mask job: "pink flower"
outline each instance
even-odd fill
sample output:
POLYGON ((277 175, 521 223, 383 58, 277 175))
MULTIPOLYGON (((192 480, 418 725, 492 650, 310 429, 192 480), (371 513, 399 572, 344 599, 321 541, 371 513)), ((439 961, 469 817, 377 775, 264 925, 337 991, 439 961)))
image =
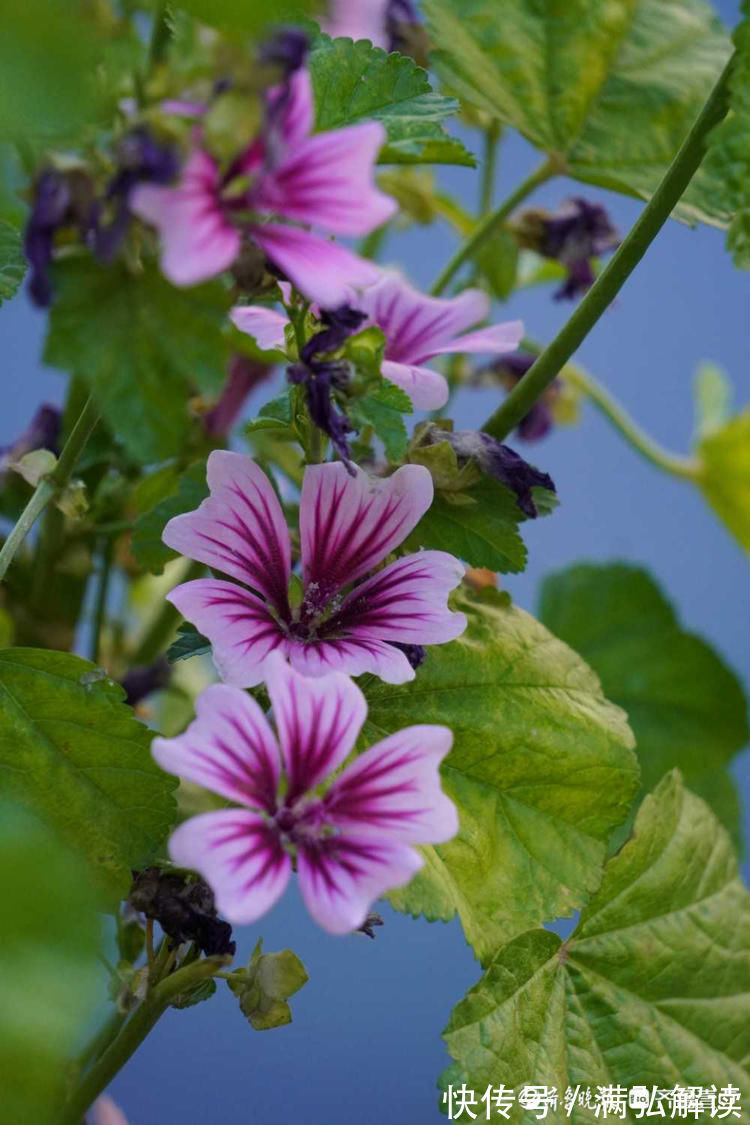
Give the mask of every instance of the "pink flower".
POLYGON ((94 1104, 91 1111, 91 1121, 92 1125, 128 1125, 127 1119, 117 1105, 106 1095, 101 1095, 94 1104))
POLYGON ((374 162, 386 136, 382 124, 371 122, 313 135, 313 101, 309 72, 300 69, 289 78, 285 96, 279 87, 268 95, 271 122, 262 139, 257 139, 224 176, 211 154, 199 148, 190 155, 177 186, 140 185, 131 197, 131 209, 158 228, 162 239, 162 271, 174 284, 183 286, 197 283, 228 269, 239 255, 244 234, 250 235, 274 264, 302 293, 326 306, 342 304, 350 286, 369 284, 376 276, 375 268, 352 252, 298 225, 287 225, 277 219, 318 227, 330 234, 353 236, 364 235, 390 218, 396 208, 395 202, 376 188, 373 181, 374 162), (253 212, 259 219, 248 221, 246 212, 253 212))
POLYGON ((173 739, 155 738, 152 753, 161 767, 242 806, 196 816, 179 826, 169 841, 169 854, 177 864, 199 871, 213 889, 218 910, 233 924, 252 923, 272 907, 287 887, 295 858, 301 896, 314 920, 331 934, 348 933, 362 925, 372 903, 388 889, 407 883, 423 863, 411 844, 444 842, 454 836, 458 827, 456 808, 440 789, 439 763, 453 744, 449 728, 424 725, 408 727, 384 739, 355 759, 320 795, 318 787, 336 771, 351 753, 368 711, 363 694, 348 677, 336 673, 314 680, 294 672, 277 652, 268 662, 266 680, 276 726, 275 735, 257 702, 239 688, 221 684, 208 687, 197 700, 197 717, 183 734, 173 739))
POLYGON ((317 677, 335 669, 355 676, 369 671, 394 684, 414 679, 414 670, 401 647, 450 642, 466 629, 466 616, 447 610, 447 594, 462 580, 464 565, 445 551, 427 550, 398 559, 361 581, 409 535, 432 502, 433 486, 429 472, 421 466, 403 466, 387 479, 374 479, 358 468, 352 477, 340 461, 307 467, 299 503, 303 597, 298 609, 291 609, 288 593, 291 571, 291 543, 282 508, 267 477, 249 456, 218 450, 209 455, 207 477, 211 494, 195 511, 172 518, 163 532, 164 542, 178 552, 227 575, 232 581, 208 577, 177 586, 167 597, 212 643, 214 660, 224 681, 244 688, 261 682, 269 654, 279 649, 299 671, 317 677))
POLYGON ((390 42, 387 25, 387 16, 392 0, 332 0, 329 5, 330 17, 321 24, 324 31, 333 38, 342 37, 350 38, 355 41, 363 39, 369 40, 373 45, 387 49, 390 42))
MULTIPOLYGON (((459 334, 488 316, 490 305, 487 296, 478 290, 468 290, 454 298, 437 298, 424 295, 410 286, 395 272, 379 271, 376 283, 356 293, 349 292, 346 303, 368 314, 368 323, 380 327, 386 338, 385 357, 381 374, 403 389, 417 409, 435 409, 444 405, 448 397, 448 384, 441 374, 423 364, 439 354, 466 353, 506 354, 515 350, 523 337, 523 323, 518 320, 483 328, 463 335, 459 334)), ((263 350, 284 350, 287 317, 275 310, 254 306, 237 306, 232 310, 231 318, 238 329, 253 336, 263 350)))

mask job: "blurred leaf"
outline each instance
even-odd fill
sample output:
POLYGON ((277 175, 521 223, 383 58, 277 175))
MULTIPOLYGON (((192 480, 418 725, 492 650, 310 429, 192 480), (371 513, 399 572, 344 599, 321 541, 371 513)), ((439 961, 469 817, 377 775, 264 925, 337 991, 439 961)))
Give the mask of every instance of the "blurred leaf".
POLYGON ((462 495, 469 502, 461 504, 451 503, 447 495, 437 492, 431 506, 410 537, 410 542, 420 547, 447 550, 472 566, 483 567, 502 573, 519 573, 525 569, 527 554, 518 526, 523 517, 516 502, 516 497, 508 488, 489 478, 485 478, 462 495))
POLYGON ((397 909, 433 920, 460 917, 466 938, 484 964, 500 944, 541 921, 569 914, 584 902, 599 883, 607 842, 614 828, 625 819, 638 784, 638 764, 631 748, 633 739, 622 712, 604 698, 597 677, 576 654, 527 614, 509 604, 509 599, 491 588, 472 598, 459 594, 455 606, 468 612, 468 630, 453 644, 431 648, 416 680, 400 686, 375 683, 368 691, 367 735, 372 741, 417 721, 450 726, 456 741, 442 769, 444 789, 459 807, 460 830, 455 840, 422 849, 426 864, 409 885, 389 896, 397 909))
POLYGON ((20 286, 26 271, 26 261, 22 251, 21 232, 7 222, 0 220, 0 304, 14 296, 20 286))
POLYGON ((180 0, 179 6, 203 22, 212 26, 223 28, 249 36, 266 37, 274 27, 317 11, 322 5, 315 0, 180 0))
POLYGON ((247 969, 235 970, 226 981, 230 989, 238 997, 241 1010, 255 1030, 266 1030, 292 1023, 291 1010, 287 1000, 304 986, 309 978, 304 966, 297 956, 289 949, 276 953, 262 954, 262 939, 259 939, 254 949, 247 969))
MULTIPOLYGON (((729 56, 729 39, 710 7, 701 0, 573 0, 561 5, 540 4, 537 0, 510 0, 490 6, 483 0, 425 0, 423 7, 434 48, 431 58, 436 70, 454 93, 519 131, 539 149, 555 158, 574 179, 646 199, 654 192, 729 56)), ((722 225, 731 218, 720 182, 702 169, 694 179, 675 213, 679 217, 722 225)))
POLYGON ((380 163, 442 163, 475 166, 475 159, 460 141, 444 132, 442 122, 457 112, 458 105, 455 99, 433 93, 426 72, 410 58, 395 52, 389 54, 363 40, 355 43, 347 39, 329 40, 323 36, 311 53, 309 63, 315 97, 317 130, 330 130, 370 120, 380 121, 386 129, 387 141, 379 156, 380 163))
POLYGON ((575 566, 547 578, 542 588, 540 618, 549 629, 578 652, 600 677, 605 695, 625 710, 635 735, 644 791, 650 790, 672 768, 679 767, 688 786, 708 802, 736 841, 740 839, 738 798, 726 766, 748 740, 747 703, 739 680, 707 643, 682 628, 671 606, 646 571, 621 564, 575 566))
MULTIPOLYGON (((531 930, 499 950, 481 979, 454 1010, 443 1037, 457 1063, 444 1074, 442 1083, 482 1090, 499 1082, 517 1088, 531 1081, 559 1089, 652 1086, 668 1090, 676 1085, 748 1089, 750 1075, 744 1065, 750 1050, 747 985, 750 974, 750 897, 738 877, 736 860, 726 833, 706 805, 683 787, 677 772, 666 776, 639 810, 632 838, 606 866, 602 884, 584 910, 574 934, 564 942, 547 930, 531 930)), ((569 1118, 576 1125, 591 1125, 601 1117, 577 1106, 569 1118)), ((513 1121, 529 1120, 515 1107, 513 1121)))
POLYGON ((179 1010, 192 1007, 202 1002, 211 998, 216 992, 216 981, 210 978, 200 982, 185 992, 177 995, 171 1002, 171 1007, 179 1010))
POLYGON ((741 268, 750 268, 750 0, 743 0, 741 7, 744 18, 736 28, 733 36, 736 52, 730 84, 730 115, 710 135, 706 166, 722 186, 722 202, 734 215, 727 239, 728 248, 733 252, 735 264, 741 268))
POLYGON ((227 344, 221 332, 232 295, 217 281, 185 289, 175 288, 151 265, 135 276, 120 264, 105 268, 86 255, 59 262, 54 273, 56 299, 51 311, 44 361, 75 374, 86 381, 112 431, 134 458, 146 463, 161 460, 178 453, 189 431, 188 400, 196 390, 214 396, 224 385, 228 359, 227 344))
POLYGON ((167 562, 179 556, 162 541, 162 534, 166 523, 173 517, 195 509, 208 495, 205 461, 196 461, 173 481, 174 486, 166 497, 161 500, 149 511, 144 512, 136 521, 131 542, 132 554, 141 566, 155 574, 161 574, 167 562))
POLYGON ((163 844, 174 817, 173 780, 156 766, 150 755, 151 732, 136 720, 131 709, 123 704, 124 690, 91 663, 73 655, 45 650, 17 648, 0 651, 0 767, 0 795, 19 801, 42 816, 63 840, 85 855, 112 899, 121 898, 128 890, 131 869, 149 862, 163 844))
POLYGON ((501 229, 482 242, 480 249, 473 259, 479 273, 486 283, 491 295, 500 300, 505 300, 515 287, 519 256, 518 242, 511 232, 506 229, 501 229))
POLYGON ((732 401, 732 387, 727 375, 720 367, 712 363, 702 363, 696 371, 694 382, 695 416, 695 436, 698 441, 705 438, 720 428, 730 416, 732 401))
POLYGON ((211 651, 211 642, 192 625, 185 621, 177 627, 178 638, 169 646, 166 655, 167 659, 170 665, 194 656, 203 655, 211 651))
POLYGON ((0 1087, 2 1091, 2 1121, 14 1124, 55 1125, 65 1089, 67 1066, 99 998, 101 970, 97 960, 100 926, 90 872, 80 856, 73 855, 47 827, 16 805, 3 802, 0 806, 0 867, 3 879, 3 906, 0 918, 0 978, 4 997, 0 1010, 0 1087))
POLYGON ((746 407, 741 413, 703 439, 697 449, 702 467, 699 482, 708 501, 720 518, 746 551, 750 552, 750 407, 746 407))
POLYGON ((75 0, 1 0, 0 9, 0 137, 45 139, 69 133, 92 119, 96 106, 96 87, 93 77, 102 54, 102 45, 98 38, 95 22, 86 16, 85 5, 75 0))

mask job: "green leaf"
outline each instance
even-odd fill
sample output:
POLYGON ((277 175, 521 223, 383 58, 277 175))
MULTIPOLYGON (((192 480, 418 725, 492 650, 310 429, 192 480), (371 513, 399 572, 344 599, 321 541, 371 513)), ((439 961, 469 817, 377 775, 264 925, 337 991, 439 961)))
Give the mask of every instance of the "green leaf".
POLYGON ((721 200, 734 215, 727 239, 728 249, 733 252, 736 266, 750 269, 750 0, 744 0, 742 7, 744 18, 736 28, 733 36, 736 50, 730 85, 730 115, 710 134, 707 167, 721 185, 721 200))
POLYGON ((555 634, 577 651, 599 675, 606 696, 626 711, 636 739, 644 790, 650 790, 665 773, 678 766, 690 788, 708 801, 735 839, 739 839, 738 802, 726 765, 748 740, 747 705, 740 681, 705 642, 682 628, 670 604, 645 570, 620 564, 575 566, 547 578, 542 589, 540 619, 555 634))
POLYGON ((17 806, 2 802, 0 809, 0 868, 3 873, 3 904, 0 925, 0 974, 4 998, 0 1010, 0 1087, 2 1091, 2 1121, 51 1125, 58 1120, 65 1089, 66 1068, 99 997, 101 969, 98 964, 99 926, 96 901, 88 868, 79 856, 72 854, 48 828, 17 806))
POLYGON ((86 856, 104 887, 115 897, 123 897, 129 887, 131 869, 150 862, 162 845, 174 818, 173 780, 159 769, 150 756, 151 732, 134 718, 133 711, 122 703, 125 691, 89 662, 68 654, 36 649, 17 648, 0 651, 0 795, 23 803, 39 814, 62 839, 86 856))
MULTIPOLYGON (((543 929, 527 932, 499 951, 480 981, 455 1008, 444 1037, 457 1064, 444 1075, 443 1083, 466 1084, 478 1092, 502 1083, 517 1090, 527 1083, 554 1085, 561 1094, 568 1088, 618 1085, 673 1088, 675 1084, 748 1088, 750 1077, 743 1064, 750 1050, 747 985, 750 974, 750 897, 738 878, 736 861, 727 835, 706 805, 682 787, 678 773, 668 775, 640 807, 632 839, 606 866, 602 885, 583 912, 574 934, 565 942, 543 929)), ((565 1119, 561 1106, 559 1119, 587 1125, 603 1119, 579 1107, 565 1119)), ((516 1105, 509 1120, 526 1123, 535 1120, 516 1105)))
POLYGON ((82 256, 58 263, 54 276, 56 299, 52 308, 44 361, 84 378, 111 429, 133 457, 145 463, 161 460, 178 453, 189 432, 188 399, 197 391, 213 395, 221 389, 226 377, 227 350, 222 331, 231 296, 218 281, 181 290, 170 285, 153 265, 134 276, 122 264, 103 268, 91 258, 82 256))
POLYGON ((221 0, 180 0, 180 6, 200 20, 212 26, 223 28, 249 36, 268 36, 273 27, 312 13, 321 6, 313 0, 221 0))
POLYGON ((196 656, 211 653, 211 642, 197 630, 194 626, 187 622, 183 622, 177 629, 178 637, 169 647, 166 654, 167 661, 171 664, 196 656))
POLYGON ((210 978, 200 982, 185 992, 177 995, 171 1002, 171 1007, 179 1010, 191 1007, 211 998, 216 992, 216 981, 210 978))
POLYGON ((289 388, 264 405, 259 410, 260 417, 281 422, 287 425, 291 425, 293 420, 292 404, 291 399, 293 388, 289 388))
POLYGON ((457 605, 469 614, 466 633, 450 645, 432 647, 416 680, 401 686, 375 684, 368 692, 370 741, 416 722, 444 724, 453 730, 455 742, 442 770, 445 790, 459 806, 460 832, 447 844, 422 849, 427 864, 409 885, 391 896, 397 909, 445 921, 458 912, 468 941, 483 962, 493 955, 499 943, 544 920, 566 915, 582 904, 598 884, 607 842, 614 828, 625 819, 639 780, 630 731, 620 710, 605 700, 596 677, 577 655, 494 589, 472 598, 458 596, 457 605))
POLYGON ((5 301, 10 299, 18 290, 26 271, 26 262, 21 247, 21 232, 8 222, 0 220, 0 306, 5 301))
POLYGON ((746 407, 742 412, 703 440, 698 447, 699 458, 702 466, 699 481, 706 498, 719 517, 746 551, 750 552, 750 407, 746 407))
POLYGON ((268 954, 262 953, 262 939, 259 939, 254 949, 247 969, 235 970, 226 981, 232 993, 238 996, 241 1010, 255 1030, 269 1030, 292 1022, 291 1010, 287 1000, 304 986, 309 978, 304 966, 297 956, 290 949, 268 954))
MULTIPOLYGON (((564 4, 540 3, 536 0, 510 0, 494 5, 482 0, 426 0, 423 7, 434 47, 432 63, 451 91, 517 130, 576 180, 650 199, 729 56, 729 39, 709 6, 701 0, 569 0, 564 4)), ((697 175, 675 213, 681 217, 724 225, 730 217, 719 182, 703 170, 697 175)))
POLYGON ((162 533, 167 522, 173 517, 195 509, 208 494, 205 461, 194 462, 178 479, 172 478, 173 487, 168 495, 136 520, 130 550, 140 565, 154 574, 161 574, 167 562, 177 557, 176 553, 162 541, 162 533))
POLYGON ((501 229, 484 241, 473 258, 480 275, 486 283, 491 295, 500 300, 505 300, 515 288, 519 257, 518 241, 508 229, 501 229))
POLYGON ((700 365, 695 373, 694 384, 695 414, 696 418, 695 429, 696 439, 700 441, 718 430, 730 417, 732 401, 732 387, 727 375, 719 366, 707 362, 700 365))
POLYGON ((370 389, 365 396, 351 400, 348 412, 353 420, 372 427, 377 436, 382 440, 386 454, 391 462, 400 463, 406 455, 408 444, 408 435, 402 414, 412 412, 412 404, 403 391, 395 384, 382 377, 380 384, 370 389))
POLYGON ((433 93, 426 72, 410 58, 395 52, 390 54, 364 40, 355 43, 347 39, 330 40, 323 36, 310 55, 309 63, 315 98, 317 130, 331 130, 370 120, 380 121, 386 129, 387 141, 380 154, 380 163, 442 163, 475 166, 475 159, 460 141, 444 132, 442 123, 457 112, 458 105, 455 99, 433 93))
POLYGON ((489 478, 484 478, 467 492, 459 494, 469 502, 460 504, 450 502, 450 494, 436 493, 433 503, 412 534, 409 541, 422 547, 446 550, 473 566, 486 568, 501 573, 518 573, 524 570, 527 557, 526 548, 519 533, 518 526, 523 517, 517 505, 515 496, 508 488, 489 478))

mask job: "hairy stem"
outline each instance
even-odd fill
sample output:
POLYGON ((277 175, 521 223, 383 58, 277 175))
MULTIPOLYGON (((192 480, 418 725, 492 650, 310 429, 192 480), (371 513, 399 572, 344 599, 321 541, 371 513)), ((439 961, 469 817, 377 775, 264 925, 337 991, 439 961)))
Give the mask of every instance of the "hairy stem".
POLYGON ((92 1104, 134 1053, 168 1007, 174 997, 216 974, 227 962, 224 957, 212 957, 197 961, 163 979, 133 1013, 114 1040, 90 1069, 70 1096, 60 1121, 60 1125, 81 1125, 82 1118, 92 1104))
POLYGON ((461 267, 474 253, 485 239, 493 233, 528 195, 532 193, 537 187, 554 177, 558 171, 557 165, 548 158, 534 172, 529 175, 499 207, 485 216, 449 262, 434 284, 431 290, 431 295, 440 295, 461 267))
POLYGON ((0 580, 3 579, 11 562, 38 518, 50 502, 67 484, 77 461, 89 437, 98 421, 99 413, 89 397, 67 440, 54 470, 40 481, 21 515, 8 536, 0 552, 0 580))
POLYGON ((615 254, 566 324, 483 427, 486 432, 501 440, 515 428, 568 361, 614 299, 670 215, 703 160, 707 135, 726 115, 728 108, 728 82, 732 61, 730 60, 657 189, 615 254))

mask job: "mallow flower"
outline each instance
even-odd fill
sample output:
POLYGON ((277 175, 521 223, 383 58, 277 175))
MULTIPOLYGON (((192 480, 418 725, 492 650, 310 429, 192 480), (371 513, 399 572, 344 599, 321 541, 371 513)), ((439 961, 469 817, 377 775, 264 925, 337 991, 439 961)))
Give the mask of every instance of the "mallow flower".
POLYGON ((212 643, 214 661, 224 681, 245 688, 261 682, 269 654, 280 650, 300 672, 316 677, 333 670, 355 675, 370 672, 393 684, 413 679, 415 671, 401 646, 450 642, 466 628, 466 616, 447 610, 448 593, 462 581, 464 565, 446 551, 426 550, 402 557, 371 573, 409 535, 433 501, 432 477, 422 465, 403 466, 387 479, 375 479, 356 466, 353 477, 341 462, 307 466, 299 499, 302 578, 301 602, 294 607, 290 601, 291 541, 281 506, 268 478, 250 457, 227 451, 211 452, 206 472, 211 495, 195 511, 174 517, 165 527, 163 541, 178 552, 229 577, 196 579, 178 586, 166 596, 212 643))
POLYGON ((175 186, 139 185, 131 195, 131 209, 158 229, 162 241, 161 268, 175 285, 185 286, 201 282, 231 267, 247 238, 263 250, 274 267, 310 299, 334 308, 346 302, 349 287, 371 283, 376 275, 374 265, 307 228, 314 225, 327 235, 360 236, 368 233, 391 217, 397 204, 374 186, 374 163, 386 136, 382 124, 370 122, 312 135, 314 111, 310 74, 301 68, 266 95, 266 128, 225 173, 210 153, 199 146, 190 155, 175 186))
MULTIPOLYGON (((443 375, 424 364, 441 354, 472 353, 500 355, 511 352, 517 347, 523 335, 523 323, 517 320, 466 332, 470 327, 487 318, 490 306, 488 297, 479 290, 470 289, 453 298, 437 298, 421 294, 395 272, 379 270, 376 283, 348 295, 346 303, 367 315, 362 326, 377 325, 384 333, 386 340, 382 374, 403 389, 417 409, 437 409, 446 403, 450 391, 443 375)), ((275 310, 253 306, 237 306, 231 314, 235 327, 254 336, 260 348, 284 350, 287 317, 275 310)))
POLYGON ((296 868, 300 893, 313 919, 331 934, 345 934, 363 926, 372 903, 387 890, 408 883, 423 862, 413 845, 448 841, 459 829, 455 806, 440 788, 439 763, 452 747, 452 732, 443 726, 417 725, 397 731, 360 755, 334 777, 353 749, 368 712, 364 696, 351 679, 337 672, 315 680, 296 673, 278 652, 267 663, 266 681, 275 723, 275 733, 257 702, 241 689, 221 683, 209 687, 198 697, 195 720, 180 737, 154 739, 153 756, 163 769, 200 785, 239 806, 194 816, 178 827, 169 840, 169 853, 176 864, 198 871, 212 888, 218 910, 233 924, 253 923, 278 901, 296 868))

